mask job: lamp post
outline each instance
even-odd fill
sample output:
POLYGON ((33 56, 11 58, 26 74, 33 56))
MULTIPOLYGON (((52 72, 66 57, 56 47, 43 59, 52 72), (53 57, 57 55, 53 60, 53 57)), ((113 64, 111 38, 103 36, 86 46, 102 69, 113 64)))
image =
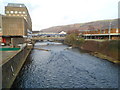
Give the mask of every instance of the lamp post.
POLYGON ((112 23, 110 21, 109 27, 109 31, 108 32, 109 36, 109 40, 111 40, 111 38, 110 34, 111 32, 110 33, 111 30, 111 25, 112 23))

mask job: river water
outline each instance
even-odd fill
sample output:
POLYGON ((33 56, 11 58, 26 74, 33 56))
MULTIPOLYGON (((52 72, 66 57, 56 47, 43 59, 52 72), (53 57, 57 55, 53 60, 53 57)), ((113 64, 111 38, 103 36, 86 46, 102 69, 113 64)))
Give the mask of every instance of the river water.
POLYGON ((68 46, 53 42, 51 44, 49 41, 49 45, 46 45, 46 42, 37 42, 34 47, 36 48, 40 48, 52 50, 50 51, 45 51, 41 50, 33 49, 30 55, 27 59, 22 69, 14 82, 12 87, 15 88, 117 88, 118 86, 118 66, 105 60, 92 56, 88 53, 82 52, 77 49, 68 48, 68 46))

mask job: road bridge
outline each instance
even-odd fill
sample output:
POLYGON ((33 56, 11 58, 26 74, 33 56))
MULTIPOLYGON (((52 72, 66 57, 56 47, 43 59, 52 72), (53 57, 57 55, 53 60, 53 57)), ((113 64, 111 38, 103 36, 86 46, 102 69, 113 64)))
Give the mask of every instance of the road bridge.
POLYGON ((38 40, 64 40, 66 38, 64 37, 32 37, 31 39, 35 41, 38 40))

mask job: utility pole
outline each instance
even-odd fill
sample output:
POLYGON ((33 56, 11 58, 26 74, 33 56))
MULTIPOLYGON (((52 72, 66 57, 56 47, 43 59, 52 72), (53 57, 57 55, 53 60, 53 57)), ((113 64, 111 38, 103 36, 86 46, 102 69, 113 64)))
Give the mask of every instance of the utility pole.
POLYGON ((111 40, 111 35, 110 37, 111 29, 111 23, 110 21, 109 27, 109 31, 108 32, 109 36, 109 40, 111 40))

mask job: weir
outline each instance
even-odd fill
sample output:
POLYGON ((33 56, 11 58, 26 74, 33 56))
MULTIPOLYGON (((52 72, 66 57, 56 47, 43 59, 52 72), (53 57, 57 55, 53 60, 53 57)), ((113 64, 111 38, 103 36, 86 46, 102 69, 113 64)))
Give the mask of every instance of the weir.
POLYGON ((46 51, 51 51, 51 50, 40 48, 34 48, 34 49, 46 51))

